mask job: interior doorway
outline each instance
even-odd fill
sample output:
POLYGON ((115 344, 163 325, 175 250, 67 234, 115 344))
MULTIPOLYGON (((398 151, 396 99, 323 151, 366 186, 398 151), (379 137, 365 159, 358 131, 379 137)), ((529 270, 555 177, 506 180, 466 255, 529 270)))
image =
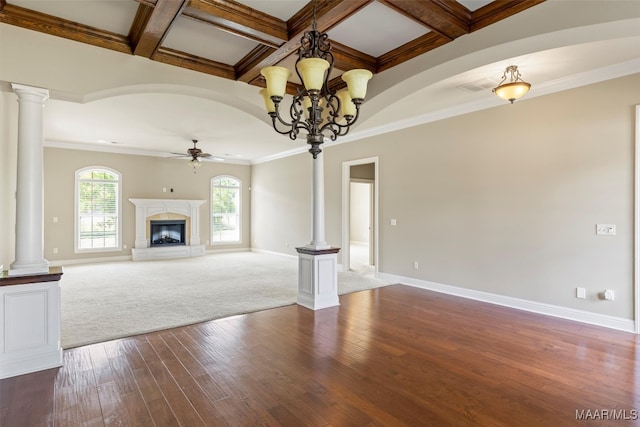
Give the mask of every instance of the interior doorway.
POLYGON ((350 244, 349 248, 350 254, 350 269, 355 270, 361 270, 366 269, 375 265, 373 254, 374 239, 373 238, 373 194, 374 180, 357 179, 351 178, 350 185, 350 225, 349 236, 350 244))
POLYGON ((378 195, 378 157, 343 162, 343 204, 342 267, 343 271, 355 270, 366 273, 377 274, 378 270, 378 229, 377 225, 378 195))

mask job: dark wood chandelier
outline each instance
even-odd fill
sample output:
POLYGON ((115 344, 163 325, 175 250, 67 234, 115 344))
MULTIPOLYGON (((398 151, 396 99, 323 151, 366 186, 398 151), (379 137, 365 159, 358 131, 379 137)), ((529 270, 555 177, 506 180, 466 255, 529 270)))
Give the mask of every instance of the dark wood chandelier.
POLYGON ((347 88, 336 92, 330 89, 328 83, 333 68, 334 60, 327 34, 318 31, 315 15, 315 2, 311 30, 304 33, 295 66, 297 74, 304 86, 294 95, 289 111, 290 118, 286 120, 281 116, 282 110, 280 106, 286 91, 286 85, 292 71, 284 67, 272 66, 262 68, 261 73, 266 78, 267 88, 260 91, 264 99, 266 109, 272 120, 273 127, 277 133, 289 136, 292 140, 296 140, 301 131, 306 132, 307 142, 311 147, 309 151, 315 160, 321 151, 320 146, 326 137, 334 141, 340 136, 346 135, 359 116, 360 106, 365 98, 368 80, 372 77, 372 72, 364 69, 354 69, 343 73, 341 79, 347 83, 347 88))

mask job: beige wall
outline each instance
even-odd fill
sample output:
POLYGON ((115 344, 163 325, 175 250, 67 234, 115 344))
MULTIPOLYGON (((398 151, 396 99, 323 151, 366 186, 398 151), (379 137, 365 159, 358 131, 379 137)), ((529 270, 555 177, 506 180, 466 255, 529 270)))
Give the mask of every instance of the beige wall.
POLYGON ((128 198, 177 199, 203 199, 207 201, 200 208, 200 238, 202 245, 210 240, 210 179, 218 175, 230 175, 242 180, 242 242, 238 244, 225 244, 207 245, 207 250, 245 248, 250 247, 250 192, 251 166, 206 162, 194 173, 185 160, 155 157, 94 152, 53 148, 45 148, 45 203, 44 208, 45 258, 50 261, 130 255, 135 241, 135 208, 128 198), (122 243, 128 247, 120 252, 74 253, 74 195, 75 171, 88 166, 105 166, 116 170, 122 174, 122 243), (58 247, 58 254, 53 254, 53 247, 58 247), (58 223, 53 222, 54 217, 58 217, 58 223))
POLYGON ((375 165, 372 163, 350 166, 350 176, 352 179, 356 179, 375 180, 375 165))
MULTIPOLYGON (((341 162, 379 155, 380 229, 380 272, 630 319, 633 319, 633 195, 634 117, 635 105, 640 103, 640 92, 628 89, 640 87, 640 74, 537 98, 526 99, 491 109, 325 149, 327 242, 338 247, 341 241, 341 162), (596 223, 617 224, 617 236, 595 236, 596 223), (595 295, 606 288, 616 291, 616 301, 601 301, 595 295), (575 299, 575 287, 586 287, 588 299, 575 299), (389 226, 391 217, 397 219, 397 227, 389 226), (420 270, 413 269, 414 260, 420 263, 420 270)), ((254 247, 285 253, 284 241, 306 245, 310 236, 310 156, 306 154, 255 166, 253 175, 254 247)))
POLYGON ((296 255, 295 247, 307 245, 311 240, 311 205, 312 201, 311 156, 306 153, 261 164, 254 165, 252 169, 252 247, 258 249, 296 255))

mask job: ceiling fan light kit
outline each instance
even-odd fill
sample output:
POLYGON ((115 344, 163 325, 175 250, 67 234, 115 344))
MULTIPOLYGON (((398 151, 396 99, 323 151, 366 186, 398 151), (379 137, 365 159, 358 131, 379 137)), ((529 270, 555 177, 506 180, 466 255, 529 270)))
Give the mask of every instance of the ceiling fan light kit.
POLYGON ((522 78, 517 66, 513 65, 507 67, 498 86, 491 91, 501 98, 509 101, 513 104, 515 100, 519 99, 529 91, 531 84, 524 81, 522 78))
POLYGON ((363 69, 355 69, 343 73, 342 78, 349 89, 344 93, 332 91, 329 87, 329 80, 334 64, 334 58, 327 34, 317 31, 314 2, 312 30, 304 33, 298 53, 295 70, 303 85, 294 96, 289 111, 289 118, 285 120, 281 115, 280 104, 286 93, 287 81, 291 74, 290 70, 284 67, 276 66, 265 67, 260 71, 266 81, 266 89, 260 90, 267 112, 271 118, 273 127, 280 134, 287 135, 294 141, 301 131, 306 131, 308 144, 312 146, 309 150, 315 160, 321 151, 320 146, 326 137, 336 141, 338 136, 346 135, 351 127, 358 119, 360 107, 366 94, 367 82, 373 75, 371 71, 363 69))

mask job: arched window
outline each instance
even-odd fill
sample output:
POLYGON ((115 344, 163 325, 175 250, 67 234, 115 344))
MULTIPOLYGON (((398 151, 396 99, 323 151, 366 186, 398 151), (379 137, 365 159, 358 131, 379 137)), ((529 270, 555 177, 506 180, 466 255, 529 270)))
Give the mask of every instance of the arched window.
POLYGON ((105 167, 89 167, 76 171, 76 199, 75 248, 76 252, 91 252, 115 250, 121 250, 121 232, 120 197, 121 173, 105 167))
POLYGON ((220 176, 212 178, 211 183, 211 238, 212 242, 225 243, 239 243, 241 240, 241 218, 240 214, 241 192, 241 181, 231 176, 220 176))

